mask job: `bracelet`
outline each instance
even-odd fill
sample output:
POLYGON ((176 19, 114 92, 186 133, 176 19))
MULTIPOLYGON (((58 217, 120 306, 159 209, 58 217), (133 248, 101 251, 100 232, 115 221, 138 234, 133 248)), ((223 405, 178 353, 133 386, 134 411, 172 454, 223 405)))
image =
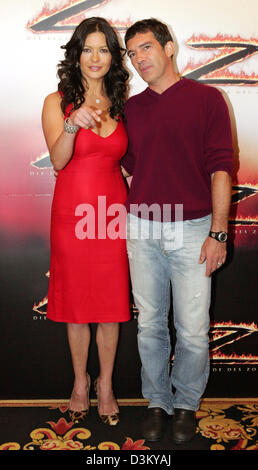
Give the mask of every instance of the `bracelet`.
POLYGON ((79 126, 75 125, 71 125, 67 123, 68 119, 67 117, 64 122, 64 128, 65 132, 70 133, 68 134, 73 134, 77 132, 79 130, 79 126))

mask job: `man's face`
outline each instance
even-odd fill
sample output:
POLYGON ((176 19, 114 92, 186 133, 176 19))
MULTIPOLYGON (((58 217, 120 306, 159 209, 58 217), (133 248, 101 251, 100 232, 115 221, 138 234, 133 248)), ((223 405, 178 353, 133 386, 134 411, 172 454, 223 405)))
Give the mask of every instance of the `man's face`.
POLYGON ((173 54, 173 42, 169 41, 163 48, 159 42, 158 42, 153 33, 151 31, 144 33, 138 33, 127 42, 128 57, 130 57, 132 64, 142 78, 150 85, 157 85, 166 75, 167 70, 171 65, 171 57, 173 54))

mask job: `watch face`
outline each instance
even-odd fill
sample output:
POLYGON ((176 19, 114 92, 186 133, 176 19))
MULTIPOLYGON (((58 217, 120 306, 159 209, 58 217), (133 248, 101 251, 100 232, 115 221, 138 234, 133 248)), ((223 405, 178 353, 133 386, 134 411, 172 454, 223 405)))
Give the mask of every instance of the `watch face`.
POLYGON ((223 232, 219 233, 218 237, 219 241, 224 242, 227 240, 227 234, 226 232, 223 232))

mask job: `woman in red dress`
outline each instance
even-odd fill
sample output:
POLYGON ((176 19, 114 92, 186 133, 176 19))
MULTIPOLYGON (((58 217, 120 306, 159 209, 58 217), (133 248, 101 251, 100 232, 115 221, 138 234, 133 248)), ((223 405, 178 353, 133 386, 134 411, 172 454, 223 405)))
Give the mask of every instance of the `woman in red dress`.
MULTIPOLYGON (((53 321, 66 322, 75 378, 69 406, 70 418, 77 423, 85 419, 89 408, 90 377, 86 371, 90 338, 90 323, 98 323, 96 337, 100 367, 100 372, 95 384, 98 400, 98 412, 103 422, 112 425, 118 424, 118 406, 112 390, 112 375, 119 334, 119 323, 130 320, 129 301, 129 275, 125 236, 121 236, 121 229, 115 230, 114 217, 116 208, 123 208, 127 193, 119 162, 127 149, 127 137, 123 123, 123 108, 126 97, 128 73, 123 66, 121 49, 116 34, 107 21, 102 18, 92 17, 79 24, 65 48, 65 60, 60 62, 58 72, 59 80, 58 91, 47 96, 44 102, 42 117, 43 130, 53 166, 58 173, 52 205, 51 220, 51 251, 47 317, 53 321)), ((122 213, 123 227, 122 234, 125 234, 126 215, 122 213)))

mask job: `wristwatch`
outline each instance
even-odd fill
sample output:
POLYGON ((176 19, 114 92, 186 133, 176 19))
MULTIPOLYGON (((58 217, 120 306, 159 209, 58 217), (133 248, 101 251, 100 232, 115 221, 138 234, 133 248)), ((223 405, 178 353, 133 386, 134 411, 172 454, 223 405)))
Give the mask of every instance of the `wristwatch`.
POLYGON ((220 242, 226 242, 228 238, 228 234, 227 233, 223 231, 217 232, 210 231, 209 233, 209 237, 213 238, 220 242))

